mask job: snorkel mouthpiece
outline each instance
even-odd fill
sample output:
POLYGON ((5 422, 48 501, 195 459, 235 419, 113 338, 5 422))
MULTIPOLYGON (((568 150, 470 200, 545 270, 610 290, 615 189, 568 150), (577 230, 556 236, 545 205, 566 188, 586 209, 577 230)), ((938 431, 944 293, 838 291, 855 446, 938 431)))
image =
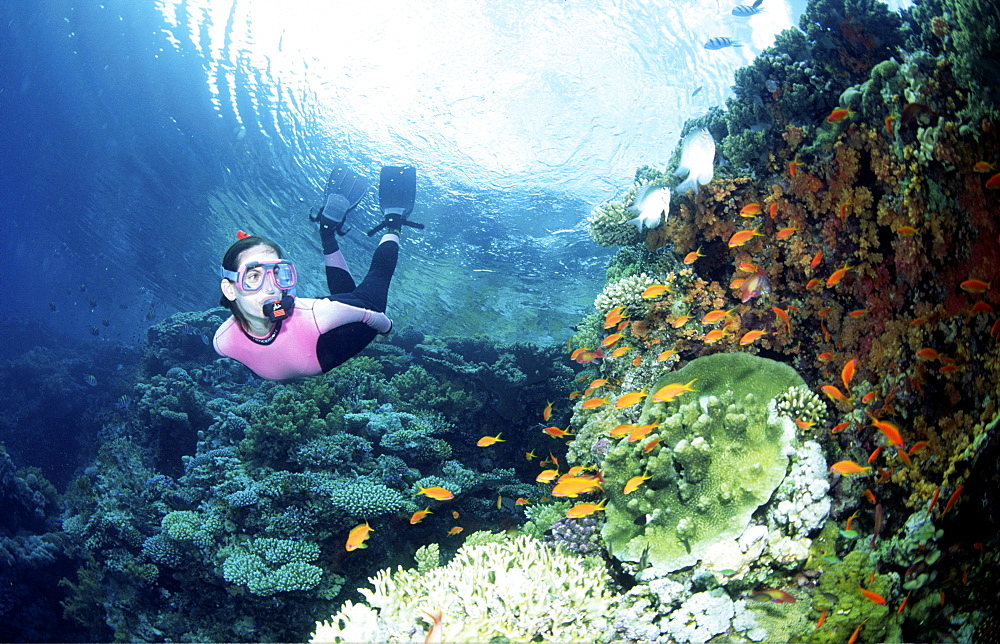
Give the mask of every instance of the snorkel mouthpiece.
POLYGON ((276 297, 267 299, 262 306, 265 316, 272 322, 278 322, 288 317, 291 313, 294 307, 294 296, 289 294, 284 294, 280 299, 276 297))

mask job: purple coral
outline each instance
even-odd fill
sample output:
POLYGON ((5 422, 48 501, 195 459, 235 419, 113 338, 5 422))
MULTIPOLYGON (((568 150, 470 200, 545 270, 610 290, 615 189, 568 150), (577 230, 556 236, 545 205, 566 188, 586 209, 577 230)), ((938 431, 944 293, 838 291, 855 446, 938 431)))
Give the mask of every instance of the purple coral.
POLYGON ((602 549, 602 544, 598 520, 593 516, 589 516, 579 519, 564 518, 557 521, 552 527, 549 534, 545 538, 547 542, 558 543, 568 552, 585 556, 599 554, 602 549))

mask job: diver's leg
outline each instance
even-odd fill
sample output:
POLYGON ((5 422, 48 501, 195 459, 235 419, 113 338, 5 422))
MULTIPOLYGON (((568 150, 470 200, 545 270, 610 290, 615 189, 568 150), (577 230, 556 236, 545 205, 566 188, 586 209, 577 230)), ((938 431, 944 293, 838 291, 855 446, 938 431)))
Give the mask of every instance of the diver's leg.
POLYGON ((351 275, 344 257, 339 247, 336 233, 333 227, 329 226, 325 220, 321 217, 319 232, 325 260, 327 283, 330 294, 348 293, 354 290, 356 285, 351 275))
POLYGON ((382 238, 373 255, 368 273, 359 285, 354 289, 353 294, 367 308, 380 312, 385 312, 389 287, 398 261, 399 245, 399 236, 394 233, 386 233, 382 238))

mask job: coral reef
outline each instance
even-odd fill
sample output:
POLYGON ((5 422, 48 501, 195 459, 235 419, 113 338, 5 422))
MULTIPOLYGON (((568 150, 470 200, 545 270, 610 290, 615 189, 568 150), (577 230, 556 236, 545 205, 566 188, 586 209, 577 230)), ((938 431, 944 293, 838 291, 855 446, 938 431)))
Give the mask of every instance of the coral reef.
POLYGON ((318 623, 312 641, 321 642, 361 641, 380 642, 414 640, 431 627, 430 614, 441 611, 441 635, 445 641, 489 641, 499 638, 515 641, 563 642, 568 641, 605 641, 608 637, 608 617, 615 599, 608 589, 601 560, 587 560, 554 550, 526 534, 509 541, 464 545, 447 565, 424 571, 411 569, 381 570, 370 581, 374 589, 361 588, 369 607, 348 604, 327 623, 318 623))

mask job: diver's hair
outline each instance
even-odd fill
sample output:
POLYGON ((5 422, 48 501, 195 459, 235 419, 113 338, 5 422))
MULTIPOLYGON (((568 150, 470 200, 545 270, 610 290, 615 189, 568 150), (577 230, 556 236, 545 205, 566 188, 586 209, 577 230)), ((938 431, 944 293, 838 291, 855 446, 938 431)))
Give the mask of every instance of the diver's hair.
MULTIPOLYGON (((239 257, 242 253, 257 246, 265 246, 271 248, 276 254, 279 259, 284 257, 281 247, 275 242, 263 236, 251 235, 238 240, 232 244, 223 256, 222 267, 229 271, 237 271, 240 265, 239 257)), ((234 317, 244 330, 248 329, 248 323, 236 303, 221 295, 219 304, 230 311, 234 317)))

